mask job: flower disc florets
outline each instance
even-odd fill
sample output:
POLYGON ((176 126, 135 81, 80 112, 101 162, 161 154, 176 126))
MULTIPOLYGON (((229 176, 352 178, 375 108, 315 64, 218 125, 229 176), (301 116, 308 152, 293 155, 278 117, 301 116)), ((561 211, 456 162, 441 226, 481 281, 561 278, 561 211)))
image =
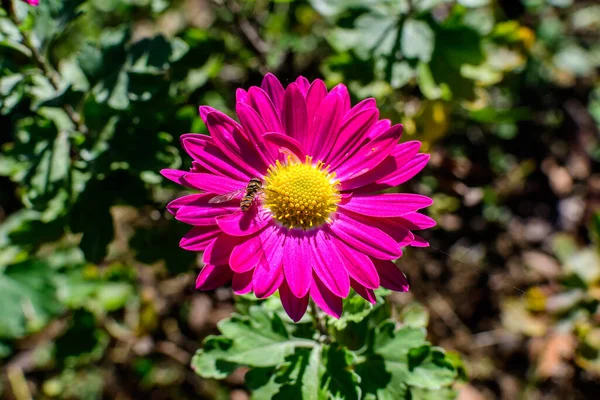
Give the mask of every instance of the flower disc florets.
POLYGON ((265 178, 265 205, 279 223, 290 228, 301 228, 306 229, 319 226, 329 221, 329 215, 336 211, 340 196, 337 186, 339 182, 335 177, 335 173, 330 173, 321 161, 313 164, 313 158, 307 155, 304 163, 292 161, 292 157, 288 157, 288 162, 284 165, 277 160, 275 166, 271 165, 265 178))

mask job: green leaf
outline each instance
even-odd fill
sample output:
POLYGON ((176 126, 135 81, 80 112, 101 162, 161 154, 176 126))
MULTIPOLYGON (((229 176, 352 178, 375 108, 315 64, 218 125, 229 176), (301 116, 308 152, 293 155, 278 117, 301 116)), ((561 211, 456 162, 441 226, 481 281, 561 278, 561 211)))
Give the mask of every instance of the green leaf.
POLYGON ((433 53, 435 41, 435 36, 433 31, 427 23, 413 19, 409 19, 404 22, 402 30, 401 47, 403 55, 409 58, 416 58, 423 62, 428 63, 431 59, 433 53))
POLYGON ((0 273, 0 331, 0 338, 17 338, 39 330, 54 316, 63 309, 56 296, 56 288, 54 282, 54 271, 41 261, 30 260, 22 263, 9 266, 0 273))
POLYGON ((342 399, 346 400, 361 399, 360 379, 359 375, 352 369, 355 362, 354 355, 349 351, 342 347, 333 345, 323 347, 321 366, 319 372, 321 376, 320 398, 342 399))
POLYGON ((376 329, 373 343, 367 354, 366 359, 359 364, 356 369, 361 378, 361 387, 364 393, 373 395, 380 399, 409 399, 412 388, 438 389, 450 386, 456 378, 458 373, 454 365, 441 349, 431 347, 429 343, 425 341, 425 330, 411 327, 403 327, 396 331, 394 322, 388 321, 382 324, 376 329))

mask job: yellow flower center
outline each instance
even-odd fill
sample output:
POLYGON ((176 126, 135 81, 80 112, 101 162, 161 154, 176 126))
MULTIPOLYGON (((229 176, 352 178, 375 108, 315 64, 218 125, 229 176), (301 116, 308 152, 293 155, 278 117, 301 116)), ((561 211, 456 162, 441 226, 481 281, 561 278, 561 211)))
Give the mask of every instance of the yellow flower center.
POLYGON ((335 211, 340 200, 340 196, 337 186, 340 182, 335 177, 335 173, 330 173, 321 161, 313 166, 312 157, 306 156, 305 162, 295 161, 288 155, 287 164, 283 165, 277 160, 275 166, 271 165, 268 169, 265 179, 264 194, 264 204, 270 211, 275 219, 283 225, 292 228, 301 228, 306 229, 318 226, 331 221, 329 217, 335 211))

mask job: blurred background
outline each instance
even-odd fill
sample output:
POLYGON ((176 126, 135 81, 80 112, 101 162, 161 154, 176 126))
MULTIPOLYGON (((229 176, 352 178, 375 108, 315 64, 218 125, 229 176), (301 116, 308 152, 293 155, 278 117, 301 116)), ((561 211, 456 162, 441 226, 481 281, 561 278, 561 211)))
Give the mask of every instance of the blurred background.
POLYGON ((433 247, 409 249, 399 263, 411 282, 411 292, 391 295, 392 306, 429 329, 429 341, 462 354, 470 379, 460 390, 460 400, 501 399, 593 399, 600 385, 600 144, 600 4, 594 1, 552 0, 247 0, 41 0, 38 8, 17 0, 1 0, 0 27, 0 399, 248 399, 242 371, 221 382, 200 379, 189 367, 190 358, 218 321, 232 313, 235 304, 228 287, 205 293, 193 291, 198 265, 195 254, 178 249, 179 239, 188 228, 165 212, 165 203, 186 192, 158 175, 160 168, 187 168, 191 165, 178 143, 181 133, 207 133, 196 109, 203 103, 230 113, 235 105, 235 88, 260 84, 263 73, 272 72, 286 85, 300 75, 324 79, 329 87, 344 81, 356 101, 375 96, 383 117, 405 124, 403 140, 419 139, 432 158, 428 167, 402 190, 420 192, 436 199, 429 211, 439 225, 424 234, 433 247))

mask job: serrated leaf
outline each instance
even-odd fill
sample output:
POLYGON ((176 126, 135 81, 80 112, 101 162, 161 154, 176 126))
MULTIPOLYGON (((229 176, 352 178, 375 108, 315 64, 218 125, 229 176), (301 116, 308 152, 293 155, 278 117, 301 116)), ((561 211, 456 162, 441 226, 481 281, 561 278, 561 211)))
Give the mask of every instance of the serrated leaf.
POLYGON ((409 58, 416 58, 423 62, 428 63, 431 59, 433 53, 435 42, 435 34, 429 25, 425 22, 408 18, 404 23, 402 30, 401 47, 403 55, 409 58))
POLYGON ((345 348, 333 345, 323 347, 321 366, 319 372, 321 379, 319 398, 327 399, 346 400, 361 399, 360 379, 359 375, 354 371, 353 366, 355 362, 353 354, 345 348))
POLYGON ((40 330, 50 319, 61 311, 62 307, 56 296, 56 289, 54 283, 54 271, 41 261, 31 260, 6 267, 0 274, 0 338, 16 338, 21 337, 28 333, 40 330))

